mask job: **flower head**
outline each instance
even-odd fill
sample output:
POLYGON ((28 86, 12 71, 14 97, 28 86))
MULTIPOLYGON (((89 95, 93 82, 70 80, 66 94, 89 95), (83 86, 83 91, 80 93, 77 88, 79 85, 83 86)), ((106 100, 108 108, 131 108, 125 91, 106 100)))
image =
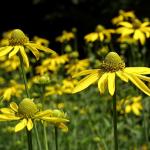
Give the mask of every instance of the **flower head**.
POLYGON ((111 34, 115 32, 114 31, 113 29, 107 29, 103 27, 105 26, 99 25, 96 27, 96 31, 88 34, 86 36, 85 34, 84 40, 85 38, 86 42, 93 42, 97 40, 102 41, 106 40, 109 41, 111 40, 111 34))
POLYGON ((73 76, 76 77, 84 75, 88 75, 80 81, 79 82, 75 88, 74 87, 73 93, 79 92, 79 91, 83 90, 89 86, 93 83, 97 81, 98 81, 98 88, 101 94, 105 92, 107 85, 108 87, 108 88, 110 95, 114 95, 115 89, 115 79, 117 75, 122 81, 128 82, 129 80, 143 92, 148 95, 150 96, 150 90, 142 80, 150 82, 150 78, 143 75, 148 74, 150 74, 150 68, 144 67, 125 67, 125 63, 124 62, 117 53, 113 52, 109 52, 111 53, 108 53, 99 69, 85 70, 78 73, 73 76))
POLYGON ((133 19, 131 23, 126 21, 123 21, 117 24, 120 26, 116 31, 116 33, 121 34, 121 37, 127 36, 131 36, 134 40, 138 41, 139 40, 142 45, 144 45, 147 37, 148 39, 150 36, 150 22, 146 21, 147 22, 142 22, 138 19, 133 19))
POLYGON ((75 38, 75 36, 73 32, 71 32, 63 31, 62 34, 63 35, 61 35, 57 37, 56 36, 56 41, 60 42, 61 43, 68 41, 70 41, 70 40, 75 38))
POLYGON ((60 116, 56 116, 53 114, 53 110, 48 109, 43 111, 39 111, 37 106, 33 101, 33 99, 25 98, 19 103, 21 104, 17 105, 15 102, 11 102, 9 108, 1 108, 0 111, 0 121, 11 121, 18 120, 19 122, 15 127, 15 132, 17 132, 25 128, 26 126, 29 131, 32 130, 33 126, 33 121, 36 120, 41 120, 52 123, 52 124, 57 125, 63 124, 65 127, 65 123, 69 121, 69 120, 64 117, 60 116))
POLYGON ((22 55, 23 60, 27 67, 29 67, 29 62, 28 57, 26 53, 26 49, 28 49, 33 53, 37 60, 39 59, 40 54, 38 50, 41 50, 45 52, 56 54, 54 51, 48 48, 43 46, 29 41, 29 38, 19 29, 14 29, 11 33, 11 35, 9 39, 9 45, 7 46, 1 47, 0 50, 0 56, 4 56, 8 54, 9 54, 8 57, 10 58, 15 55, 19 52, 20 52, 21 57, 22 55))
POLYGON ((117 109, 120 113, 124 113, 128 114, 132 112, 137 116, 140 116, 141 114, 141 110, 143 109, 142 102, 141 104, 142 97, 140 96, 136 96, 132 97, 130 96, 126 98, 119 101, 118 101, 117 105, 117 109))

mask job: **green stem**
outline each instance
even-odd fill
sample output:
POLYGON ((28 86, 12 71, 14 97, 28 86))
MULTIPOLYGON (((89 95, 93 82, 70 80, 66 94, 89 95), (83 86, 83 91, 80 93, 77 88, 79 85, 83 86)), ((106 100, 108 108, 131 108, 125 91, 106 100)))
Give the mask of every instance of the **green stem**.
POLYGON ((56 125, 55 128, 55 150, 58 150, 58 131, 56 125))
POLYGON ((30 98, 30 94, 29 91, 27 84, 27 80, 24 66, 22 57, 21 56, 20 54, 19 57, 21 66, 22 76, 23 74, 23 79, 25 87, 25 90, 28 98, 30 98))
POLYGON ((45 125, 43 124, 44 135, 45 143, 45 150, 48 150, 48 145, 47 134, 45 125))
POLYGON ((114 150, 118 150, 118 140, 117 127, 117 117, 116 104, 116 90, 113 97, 113 120, 114 134, 114 150))
POLYGON ((32 150, 32 132, 27 130, 26 128, 27 137, 28 141, 28 150, 32 150))
POLYGON ((36 136, 37 141, 36 139, 39 149, 40 150, 42 150, 41 144, 39 138, 39 136, 36 124, 34 121, 34 128, 36 136))
MULTIPOLYGON (((23 63, 23 60, 20 54, 19 57, 21 66, 21 70, 22 72, 24 84, 25 86, 25 90, 28 98, 30 98, 30 96, 27 84, 27 80, 25 71, 23 63)), ((32 132, 27 130, 26 128, 26 131, 28 139, 28 150, 32 150, 32 132)))

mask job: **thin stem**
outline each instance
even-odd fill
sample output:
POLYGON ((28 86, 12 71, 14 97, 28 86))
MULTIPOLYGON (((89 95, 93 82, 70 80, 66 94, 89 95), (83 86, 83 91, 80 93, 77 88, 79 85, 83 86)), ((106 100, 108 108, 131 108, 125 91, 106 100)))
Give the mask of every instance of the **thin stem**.
POLYGON ((58 150, 58 131, 56 125, 55 128, 55 150, 58 150))
POLYGON ((114 134, 114 150, 118 150, 118 141, 117 128, 117 117, 116 104, 116 90, 113 97, 113 120, 114 134))
POLYGON ((36 136, 37 141, 36 139, 39 149, 40 150, 42 150, 41 144, 39 138, 39 136, 36 124, 34 121, 34 128, 36 136))
POLYGON ((44 135, 45 143, 45 150, 48 150, 48 145, 47 134, 45 125, 43 124, 44 135))
MULTIPOLYGON (((29 89, 28 91, 27 82, 26 75, 23 63, 23 60, 20 54, 19 57, 21 66, 22 76, 23 74, 23 79, 25 87, 25 90, 28 98, 30 98, 29 89)), ((26 128, 26 131, 28 139, 28 150, 32 150, 32 132, 27 130, 26 128)))
POLYGON ((27 130, 26 128, 27 137, 28 141, 28 150, 32 150, 32 132, 27 130))
POLYGON ((19 57, 21 66, 22 76, 23 74, 23 79, 25 87, 25 90, 28 98, 30 98, 30 94, 29 91, 27 84, 27 80, 24 66, 22 57, 21 56, 20 54, 19 57))

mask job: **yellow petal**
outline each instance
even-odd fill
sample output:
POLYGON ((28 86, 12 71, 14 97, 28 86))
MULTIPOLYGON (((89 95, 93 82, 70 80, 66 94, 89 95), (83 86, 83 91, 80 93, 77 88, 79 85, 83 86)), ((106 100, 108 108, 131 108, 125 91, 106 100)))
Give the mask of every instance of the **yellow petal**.
POLYGON ((67 119, 56 117, 42 117, 42 120, 47 121, 53 123, 62 123, 69 122, 69 120, 67 119))
POLYGON ((55 56, 57 53, 51 49, 38 44, 32 43, 28 43, 29 46, 34 47, 45 52, 54 54, 55 56))
POLYGON ((118 77, 122 80, 126 82, 128 82, 128 79, 126 75, 123 71, 117 71, 116 73, 118 77))
POLYGON ((68 128, 64 123, 60 123, 58 126, 58 128, 61 128, 63 132, 68 132, 68 128))
POLYGON ((100 74, 96 72, 97 73, 93 73, 87 76, 78 82, 77 86, 73 89, 73 93, 76 93, 80 91, 85 89, 86 88, 99 79, 100 75, 100 74))
POLYGON ((11 51, 13 52, 10 52, 8 57, 10 58, 16 54, 19 50, 19 46, 15 46, 13 50, 11 51))
POLYGON ((150 82, 150 77, 148 77, 141 75, 137 74, 136 76, 141 79, 145 81, 146 81, 150 82))
POLYGON ((105 91, 106 90, 108 77, 108 73, 104 73, 100 78, 98 82, 98 87, 101 94, 103 94, 105 91))
POLYGON ((121 22, 117 24, 128 28, 132 28, 133 26, 131 23, 127 22, 121 22))
POLYGON ((138 108, 134 105, 132 105, 132 110, 135 115, 140 116, 141 114, 141 113, 138 108))
POLYGON ((18 112, 18 106, 15 102, 11 102, 10 104, 10 108, 16 112, 18 112))
POLYGON ((146 67, 126 67, 124 70, 124 72, 129 73, 142 74, 150 74, 150 68, 146 67))
POLYGON ((117 33, 121 34, 121 36, 126 36, 131 34, 135 31, 133 29, 129 29, 124 27, 121 27, 117 29, 116 32, 117 33))
POLYGON ((108 89, 111 96, 113 96, 115 91, 115 73, 108 73, 108 89))
POLYGON ((146 94, 150 96, 150 89, 144 84, 145 83, 141 81, 137 76, 128 74, 128 76, 129 80, 143 92, 146 94))
POLYGON ((25 119, 21 120, 15 127, 15 132, 17 132, 25 128, 27 124, 27 120, 25 119))
POLYGON ((135 32, 133 36, 134 39, 136 40, 140 40, 140 42, 143 46, 145 42, 145 37, 144 33, 139 30, 135 30, 135 32))
POLYGON ((5 114, 14 114, 14 111, 12 109, 8 108, 1 108, 0 111, 5 114))
POLYGON ((33 123, 31 119, 28 119, 27 124, 27 128, 29 132, 33 127, 33 123))
POLYGON ((95 73, 98 72, 96 73, 100 72, 100 69, 93 69, 89 70, 84 70, 80 72, 75 74, 74 76, 73 74, 73 78, 76 77, 77 77, 90 74, 93 73, 95 73))
POLYGON ((13 48, 12 46, 8 46, 5 48, 0 49, 0 57, 8 54, 13 48))
POLYGON ((37 112, 34 118, 37 118, 45 116, 50 116, 54 113, 53 112, 52 110, 44 110, 46 111, 42 111, 38 113, 37 112))
POLYGON ((132 112, 131 111, 131 106, 129 105, 128 104, 125 108, 125 112, 128 113, 132 112))
POLYGON ((6 114, 8 115, 4 114, 0 114, 0 121, 6 121, 19 120, 20 118, 13 115, 6 114))
POLYGON ((148 26, 149 24, 150 26, 150 22, 145 22, 141 24, 141 28, 144 27, 148 26))
POLYGON ((37 60, 39 60, 40 53, 39 52, 35 47, 31 47, 30 45, 26 45, 26 46, 30 51, 31 49, 32 54, 33 53, 37 60))
POLYGON ((24 62, 25 63, 28 68, 29 66, 29 61, 27 55, 23 46, 20 46, 20 52, 24 62))

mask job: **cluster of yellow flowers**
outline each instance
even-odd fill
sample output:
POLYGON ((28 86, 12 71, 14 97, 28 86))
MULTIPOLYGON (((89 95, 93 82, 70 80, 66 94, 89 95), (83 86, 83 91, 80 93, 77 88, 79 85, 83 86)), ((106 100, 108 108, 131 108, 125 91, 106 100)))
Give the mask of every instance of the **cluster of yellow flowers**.
MULTIPOLYGON (((67 95, 79 92, 98 82, 98 89, 101 95, 105 93, 108 88, 109 95, 114 96, 116 91, 116 81, 118 77, 126 83, 131 82, 146 95, 150 96, 150 89, 147 85, 150 81, 150 77, 145 75, 150 75, 150 68, 146 67, 128 67, 123 58, 125 58, 120 50, 119 55, 114 49, 112 42, 113 35, 117 34, 117 42, 123 43, 144 45, 146 43, 146 39, 150 38, 150 23, 147 19, 142 21, 137 18, 133 11, 126 12, 120 9, 118 16, 112 19, 113 25, 116 25, 117 29, 112 28, 108 29, 101 25, 97 25, 95 31, 84 36, 86 52, 88 56, 87 58, 80 58, 80 54, 78 51, 76 36, 76 30, 71 32, 63 31, 61 36, 56 37, 56 42, 62 43, 61 54, 57 54, 56 52, 49 48, 50 40, 36 36, 33 37, 32 41, 29 40, 28 36, 24 34, 22 30, 16 29, 6 32, 1 36, 3 37, 0 41, 0 60, 1 64, 0 69, 2 70, 0 76, 0 94, 2 97, 2 102, 7 102, 8 107, 6 106, 0 109, 0 121, 16 121, 20 122, 14 127, 15 133, 27 127, 28 132, 32 130, 35 121, 40 121, 50 123, 66 132, 68 131, 67 123, 69 122, 69 118, 62 110, 65 105, 62 101, 57 102, 57 109, 49 109, 49 103, 47 99, 51 100, 52 96, 58 97, 63 95, 67 95), (43 104, 42 109, 38 108, 38 104, 34 103, 37 99, 43 104), (82 76, 86 76, 79 81, 76 78, 82 76), (30 51, 35 57, 35 59, 30 56, 30 51), (16 75, 18 70, 22 74, 16 75), (46 54, 39 53, 41 51, 46 52, 46 54), (23 81, 18 79, 23 76, 23 81), (27 74, 28 80, 25 79, 27 74), (41 61, 37 61, 41 58, 41 61), (72 46, 72 41, 74 42, 72 46)), ((136 116, 140 116, 143 109, 143 106, 141 102, 142 98, 141 96, 128 96, 117 102, 117 110, 122 114, 127 114, 133 112, 136 116)), ((87 110, 82 107, 79 112, 82 114, 86 114, 87 110)))

